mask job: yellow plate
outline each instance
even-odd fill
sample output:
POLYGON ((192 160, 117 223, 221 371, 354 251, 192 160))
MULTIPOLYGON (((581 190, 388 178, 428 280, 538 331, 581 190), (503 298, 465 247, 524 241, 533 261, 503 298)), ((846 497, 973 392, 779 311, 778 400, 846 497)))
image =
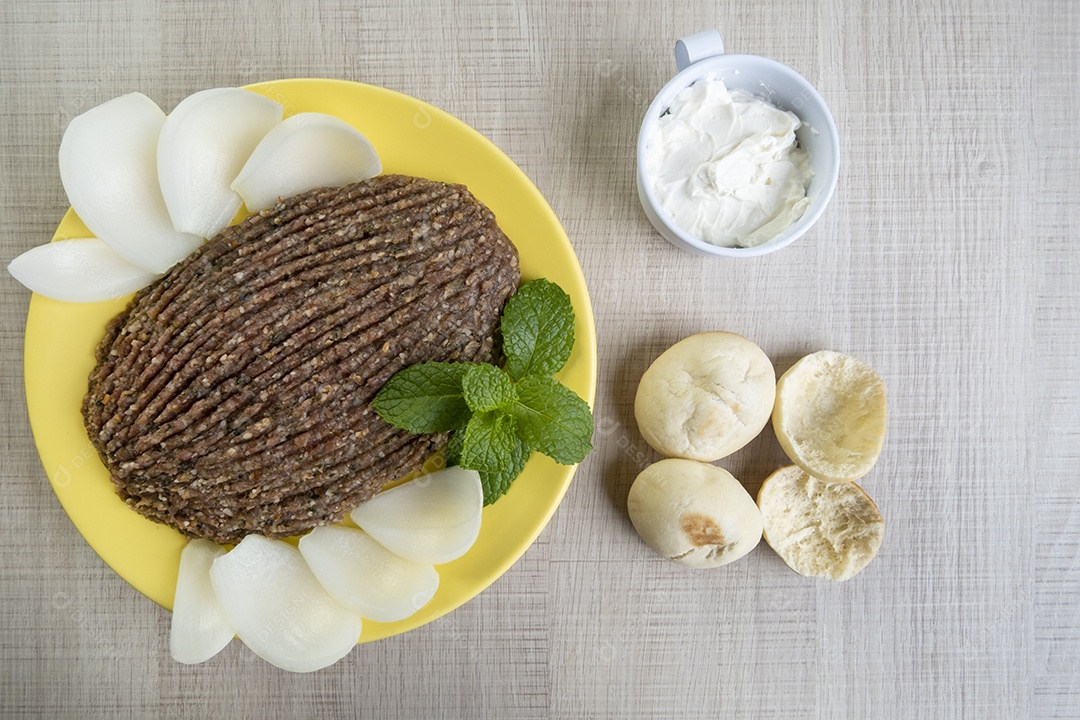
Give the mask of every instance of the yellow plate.
MULTIPOLYGON (((596 344, 592 308, 580 266, 558 219, 528 177, 490 141, 456 118, 422 101, 382 88, 344 81, 315 79, 293 79, 256 84, 248 88, 282 103, 288 115, 311 110, 331 114, 351 123, 371 140, 389 173, 403 173, 463 184, 494 211, 500 225, 519 249, 523 278, 545 277, 561 285, 571 297, 577 315, 576 342, 572 357, 559 378, 592 404, 596 381, 596 344)), ((30 420, 41 460, 58 498, 77 529, 107 564, 139 591, 167 609, 171 608, 180 553, 186 540, 176 531, 143 518, 120 501, 84 430, 80 408, 94 360, 93 354, 108 321, 126 305, 128 299, 83 305, 57 301, 34 294, 30 304, 25 340, 25 381, 30 420)), ((535 454, 508 494, 484 510, 481 534, 472 549, 461 559, 438 567, 441 585, 431 602, 411 618, 395 623, 365 621, 360 643, 388 637, 419 627, 453 610, 486 588, 520 557, 546 525, 569 485, 574 470, 535 454)), ((68 210, 53 239, 88 236, 89 232, 74 213, 68 210)))

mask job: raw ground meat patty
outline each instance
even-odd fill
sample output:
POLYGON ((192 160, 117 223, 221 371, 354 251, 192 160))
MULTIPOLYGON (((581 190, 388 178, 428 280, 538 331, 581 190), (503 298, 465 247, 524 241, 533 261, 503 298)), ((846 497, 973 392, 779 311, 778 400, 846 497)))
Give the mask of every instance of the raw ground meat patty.
POLYGON ((517 251, 496 224, 493 214, 463 187, 405 176, 383 176, 342 188, 317 190, 293 197, 222 232, 135 297, 127 309, 110 322, 97 352, 82 410, 87 430, 121 497, 137 512, 189 535, 231 544, 252 533, 278 539, 335 521, 388 483, 414 470, 445 441, 445 435, 415 436, 390 426, 375 414, 369 402, 388 378, 403 367, 426 360, 492 362, 501 309, 520 281, 517 251))

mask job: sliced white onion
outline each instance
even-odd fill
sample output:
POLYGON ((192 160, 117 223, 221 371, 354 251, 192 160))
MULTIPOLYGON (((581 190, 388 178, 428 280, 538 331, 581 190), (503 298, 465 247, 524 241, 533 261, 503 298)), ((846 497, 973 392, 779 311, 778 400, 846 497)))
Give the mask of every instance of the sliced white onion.
POLYGON ((59 152, 60 175, 71 205, 89 229, 127 261, 160 274, 201 245, 202 237, 175 231, 163 200, 157 179, 157 143, 165 115, 152 100, 139 93, 131 93, 106 102, 73 119, 64 133, 59 152))
POLYGON ((320 583, 338 602, 365 618, 381 622, 395 622, 409 617, 430 601, 439 586, 439 576, 432 565, 415 563, 393 554, 362 530, 337 525, 317 527, 299 540, 299 549, 320 583))
POLYGON ((205 237, 212 237, 229 224, 241 206, 241 198, 230 186, 259 142, 282 119, 283 107, 273 100, 241 88, 215 88, 194 93, 180 102, 164 122, 157 148, 158 176, 163 197, 176 230, 205 237))
POLYGON ((170 637, 170 651, 174 660, 188 665, 204 662, 218 653, 230 642, 234 634, 217 599, 210 578, 210 568, 215 559, 225 554, 225 549, 210 540, 197 539, 188 543, 182 551, 173 606, 173 612, 170 637))
POLYGON ((285 119, 268 133, 258 145, 232 184, 232 188, 240 194, 249 210, 256 211, 272 206, 282 199, 320 187, 338 187, 373 177, 381 172, 381 163, 371 143, 356 129, 338 118, 320 113, 301 113, 285 119))
POLYGON ((55 241, 29 250, 12 260, 7 269, 12 276, 32 291, 61 301, 85 303, 115 299, 136 291, 152 283, 158 276, 125 260, 103 242, 95 237, 55 241))
POLYGON ((413 562, 439 564, 451 561, 463 555, 474 544, 480 529, 483 504, 483 492, 479 474, 474 471, 454 466, 382 492, 353 510, 351 516, 354 522, 390 551, 413 562))
POLYGON ((340 605, 322 587, 296 548, 290 544, 251 534, 225 555, 214 561, 210 571, 214 590, 228 620, 244 643, 266 661, 280 668, 294 672, 310 672, 329 666, 347 655, 358 641, 362 624, 360 617, 340 605))

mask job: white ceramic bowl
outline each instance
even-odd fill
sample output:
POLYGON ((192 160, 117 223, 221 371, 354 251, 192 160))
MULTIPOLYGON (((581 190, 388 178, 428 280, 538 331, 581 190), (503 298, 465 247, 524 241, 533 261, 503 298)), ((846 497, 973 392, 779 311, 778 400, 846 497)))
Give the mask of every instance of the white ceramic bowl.
POLYGON ((676 58, 680 71, 659 93, 648 108, 639 133, 637 148, 637 185, 640 201, 648 218, 661 235, 679 248, 706 256, 751 257, 763 255, 783 248, 805 234, 821 215, 832 196, 839 176, 840 153, 837 131, 832 115, 821 96, 808 81, 792 69, 776 61, 761 56, 724 54, 719 32, 711 30, 680 40, 676 46, 676 58), (754 247, 732 248, 715 246, 691 235, 677 226, 661 207, 645 169, 645 150, 648 139, 659 119, 679 92, 699 80, 710 76, 723 81, 729 90, 740 90, 765 100, 777 107, 795 113, 804 124, 796 133, 798 144, 809 152, 814 176, 807 190, 810 204, 801 218, 768 241, 754 247))

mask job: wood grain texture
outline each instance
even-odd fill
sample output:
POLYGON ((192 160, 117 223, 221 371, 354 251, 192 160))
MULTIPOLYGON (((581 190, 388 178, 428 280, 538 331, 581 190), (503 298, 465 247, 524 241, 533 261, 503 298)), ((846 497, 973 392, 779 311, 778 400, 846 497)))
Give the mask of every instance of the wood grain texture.
MULTIPOLYGON (((646 0, 548 3, 291 0, 280 2, 12 0, 0 8, 0 242, 5 260, 48 239, 66 206, 55 161, 62 130, 73 116, 120 93, 142 90, 168 109, 193 90, 284 77, 335 77, 384 85, 441 106, 487 135, 526 171, 559 214, 583 265, 596 311, 600 360, 596 444, 548 529, 517 565, 473 602, 421 630, 359 648, 341 663, 314 675, 288 675, 255 659, 237 642, 204 666, 180 667, 167 656, 169 617, 107 568, 72 527, 49 488, 30 437, 22 389, 21 349, 28 294, 7 276, 0 280, 3 426, 0 443, 0 716, 35 718, 143 717, 600 718, 1077 718, 1080 712, 1080 360, 1080 255, 1075 244, 1080 149, 1074 121, 1080 98, 1080 7, 1052 0, 756 1, 663 3, 646 0), (827 347, 860 356, 881 371, 890 393, 890 430, 881 462, 862 483, 886 516, 887 537, 877 561, 848 584, 830 584, 797 577, 765 546, 720 572, 693 572, 662 562, 638 540, 625 514, 625 495, 638 470, 659 457, 638 436, 631 412, 636 380, 654 357, 682 336, 706 329, 734 330, 757 340, 782 372, 804 353, 827 347), (827 98, 840 130, 843 156, 840 186, 828 211, 809 235, 781 253, 750 261, 705 261, 672 248, 653 232, 638 207, 633 181, 634 142, 645 106, 673 72, 672 40, 711 25, 722 29, 729 51, 770 55, 805 74, 827 98)), ((753 491, 785 457, 768 431, 723 464, 753 491)))

